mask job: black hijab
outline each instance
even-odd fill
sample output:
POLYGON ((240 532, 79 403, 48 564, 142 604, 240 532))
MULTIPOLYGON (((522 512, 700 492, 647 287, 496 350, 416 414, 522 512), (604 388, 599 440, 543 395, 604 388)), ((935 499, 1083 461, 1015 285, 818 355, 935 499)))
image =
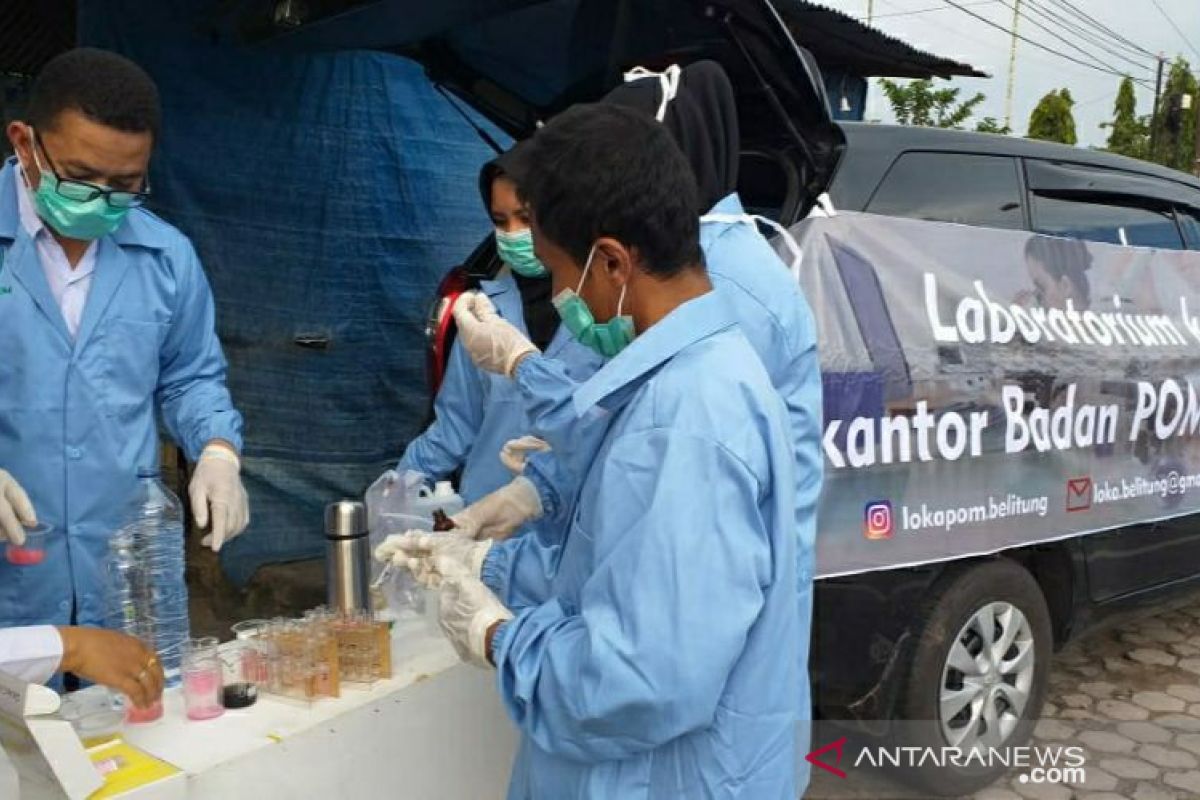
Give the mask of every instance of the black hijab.
MULTIPOLYGON (((668 105, 663 122, 693 168, 703 208, 706 212, 737 188, 740 141, 736 104, 731 83, 723 68, 715 61, 699 61, 682 68, 677 95, 668 105)), ((654 116, 661 104, 662 90, 658 77, 641 78, 614 89, 601 102, 633 108, 654 116)))
MULTIPOLYGON (((524 321, 531 341, 544 352, 556 332, 560 319, 551 301, 552 282, 549 277, 527 278, 513 271, 512 275, 521 297, 524 321)), ((512 149, 483 165, 479 177, 479 188, 484 207, 490 218, 492 186, 498 177, 507 177, 515 182, 513 175, 517 162, 512 149)))

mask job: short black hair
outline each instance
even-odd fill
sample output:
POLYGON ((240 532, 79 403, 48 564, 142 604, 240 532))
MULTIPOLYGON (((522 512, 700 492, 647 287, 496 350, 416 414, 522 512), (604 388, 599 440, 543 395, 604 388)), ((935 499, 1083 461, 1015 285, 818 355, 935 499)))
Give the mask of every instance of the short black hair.
POLYGON ((671 277, 690 265, 701 264, 698 191, 690 165, 665 128, 651 118, 630 109, 610 105, 586 104, 572 107, 556 117, 520 148, 518 187, 533 211, 539 230, 582 264, 596 240, 607 235, 638 251, 646 271, 661 277, 671 277))
POLYGON ((33 82, 25 120, 37 130, 53 130, 61 112, 75 110, 97 123, 128 133, 150 132, 155 138, 159 133, 161 114, 158 90, 150 76, 132 61, 115 53, 93 48, 76 48, 58 55, 46 64, 33 82))
POLYGON ((1086 274, 1092 265, 1092 255, 1085 243, 1078 239, 1039 235, 1033 235, 1027 242, 1025 249, 1025 258, 1038 260, 1055 280, 1061 280, 1064 276, 1069 279, 1085 304, 1090 304, 1090 282, 1086 274))

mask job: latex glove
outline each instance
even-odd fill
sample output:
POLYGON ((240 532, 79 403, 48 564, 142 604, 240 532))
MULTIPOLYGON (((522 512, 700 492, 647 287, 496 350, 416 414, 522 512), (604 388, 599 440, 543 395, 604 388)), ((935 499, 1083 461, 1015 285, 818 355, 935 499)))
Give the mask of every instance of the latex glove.
POLYGON ((546 452, 551 450, 551 445, 538 437, 526 435, 516 439, 510 440, 503 445, 500 455, 501 463, 515 475, 519 475, 523 473, 528 455, 534 452, 546 452))
POLYGON ((467 536, 452 532, 434 532, 411 530, 404 533, 389 536, 376 549, 374 554, 377 561, 389 563, 394 567, 408 569, 420 584, 428 588, 435 588, 449 577, 479 577, 483 563, 492 544, 491 540, 477 541, 467 536))
POLYGON ((23 545, 26 539, 25 528, 37 525, 36 514, 28 495, 12 475, 0 468, 0 540, 7 540, 18 546, 23 545))
POLYGON ((463 294, 454 306, 453 315, 457 325, 460 339, 476 365, 482 369, 510 377, 518 362, 527 355, 541 352, 516 327, 499 316, 495 307, 487 296, 477 291, 463 294))
POLYGON ((543 513, 542 503, 534 484, 527 478, 519 476, 510 483, 487 495, 450 518, 464 534, 476 539, 505 539, 525 523, 540 518, 543 513))
POLYGON ((441 586, 439 598, 439 626, 462 660, 484 668, 493 667, 487 656, 487 634, 492 625, 514 618, 512 612, 501 603, 491 590, 478 579, 464 576, 445 579, 441 586))
POLYGON ((193 516, 199 528, 209 528, 209 532, 202 540, 202 544, 211 547, 214 552, 218 552, 224 544, 244 531, 249 522, 248 497, 240 479, 240 461, 236 454, 227 448, 219 445, 209 445, 203 451, 194 471, 189 487, 189 494, 193 516))
POLYGON ((163 669, 154 652, 138 639, 120 632, 88 627, 65 626, 57 628, 64 644, 60 671, 73 673, 87 680, 119 691, 127 696, 137 708, 147 708, 161 697, 164 681, 163 669))

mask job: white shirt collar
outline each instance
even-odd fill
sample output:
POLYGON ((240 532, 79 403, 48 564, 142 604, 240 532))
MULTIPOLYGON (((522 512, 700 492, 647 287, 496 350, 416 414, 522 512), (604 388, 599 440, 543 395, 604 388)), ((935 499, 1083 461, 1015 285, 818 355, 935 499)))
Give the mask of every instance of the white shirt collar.
POLYGON ((46 268, 60 274, 63 285, 71 284, 91 276, 96 266, 97 241, 90 242, 79 262, 73 267, 69 264, 64 250, 36 211, 31 194, 25 182, 19 161, 13 171, 15 187, 18 197, 19 215, 22 226, 28 234, 37 244, 44 265, 51 264, 46 268))

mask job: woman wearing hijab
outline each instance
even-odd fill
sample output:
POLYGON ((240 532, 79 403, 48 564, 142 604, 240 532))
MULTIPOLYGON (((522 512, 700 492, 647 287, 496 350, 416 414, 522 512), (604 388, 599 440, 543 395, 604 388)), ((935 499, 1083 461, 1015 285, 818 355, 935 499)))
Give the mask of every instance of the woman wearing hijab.
MULTIPOLYGON (((821 433, 821 387, 813 316, 795 278, 757 228, 755 218, 748 216, 737 193, 740 135, 733 88, 721 65, 711 61, 702 61, 658 75, 635 70, 631 81, 609 93, 602 102, 632 108, 658 119, 670 133, 691 165, 705 212, 701 219, 701 243, 713 287, 734 309, 740 326, 759 356, 788 409, 797 460, 797 522, 810 577, 816 504, 822 482, 821 433)), ((591 425, 575 419, 570 401, 576 383, 550 360, 541 360, 547 371, 514 376, 533 419, 533 431, 559 449, 557 456, 547 453, 531 455, 525 468, 526 481, 504 487, 505 503, 498 496, 464 512, 472 530, 502 537, 528 520, 514 516, 531 508, 550 516, 567 513, 573 504, 575 477, 587 471, 582 466, 590 457, 588 441, 599 441, 591 425), (526 497, 535 489, 538 498, 526 497)), ((469 299, 455 310, 461 331, 475 320, 469 299)), ((506 347, 519 348, 529 344, 523 337, 509 337, 506 347)), ((476 340, 488 342, 486 328, 476 340)))
MULTIPOLYGON (((460 494, 468 505, 510 482, 512 474, 500 460, 503 445, 528 433, 531 427, 516 385, 502 377, 483 372, 473 364, 460 341, 454 342, 445 375, 434 405, 435 419, 423 433, 409 444, 398 464, 397 471, 414 470, 433 480, 443 479, 461 468, 460 494)), ((510 155, 505 154, 483 166, 479 182, 482 201, 494 224, 497 254, 504 265, 494 279, 482 281, 479 290, 491 300, 501 317, 510 322, 550 357, 557 359, 574 380, 585 381, 600 365, 601 359, 562 330, 550 298, 551 284, 545 268, 534 254, 528 213, 520 199, 509 166, 510 155)))

